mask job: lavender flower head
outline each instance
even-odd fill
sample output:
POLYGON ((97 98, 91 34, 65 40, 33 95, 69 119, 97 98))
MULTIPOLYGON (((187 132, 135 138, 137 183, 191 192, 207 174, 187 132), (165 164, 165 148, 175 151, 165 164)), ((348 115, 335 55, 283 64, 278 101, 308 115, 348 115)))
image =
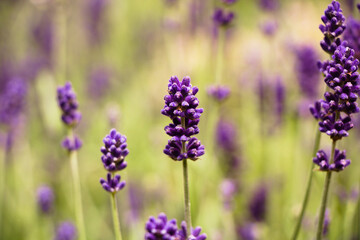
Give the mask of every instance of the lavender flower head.
POLYGON ((322 171, 336 171, 336 172, 344 170, 351 162, 349 159, 346 159, 346 151, 340 151, 339 149, 335 149, 334 158, 334 163, 330 163, 328 156, 323 150, 319 150, 316 155, 317 156, 313 158, 313 162, 319 166, 319 170, 322 171))
POLYGON ((54 197, 54 195, 52 189, 48 186, 44 186, 46 185, 39 187, 37 190, 37 200, 38 206, 41 211, 41 212, 46 214, 50 213, 53 207, 54 197))
POLYGON ((266 216, 267 209, 268 193, 266 186, 262 183, 255 191, 250 201, 249 208, 250 214, 253 220, 260 222, 265 220, 266 216))
POLYGON ((225 9, 217 8, 214 12, 213 17, 212 17, 214 22, 216 26, 223 27, 229 27, 231 24, 235 16, 233 12, 224 10, 225 9))
POLYGON ((73 127, 77 125, 81 119, 81 114, 78 110, 78 103, 76 97, 76 95, 72 88, 71 82, 67 82, 63 87, 58 87, 57 92, 57 94, 58 104, 62 111, 62 121, 67 125, 71 127, 73 127))
POLYGON ((178 238, 175 239, 184 240, 204 240, 208 237, 207 236, 205 233, 201 234, 201 227, 196 227, 195 229, 191 229, 190 237, 189 235, 187 238, 187 226, 185 221, 183 221, 181 225, 181 229, 178 232, 178 238))
POLYGON ((145 236, 145 240, 175 240, 177 235, 178 230, 176 220, 174 219, 168 221, 165 213, 160 213, 157 219, 151 216, 145 226, 146 233, 145 236))
POLYGON ((317 67, 317 63, 318 55, 313 47, 309 45, 303 45, 295 49, 296 71, 297 78, 301 91, 306 97, 307 99, 314 100, 318 95, 318 86, 320 82, 320 78, 319 72, 317 67))
POLYGON ((3 93, 0 97, 1 104, 0 105, 0 122, 8 125, 13 124, 17 122, 20 114, 23 110, 25 105, 25 101, 27 90, 27 86, 23 79, 19 78, 12 78, 7 84, 3 93))
POLYGON ((115 175, 112 179, 112 174, 110 173, 107 174, 107 178, 106 180, 102 178, 100 179, 100 183, 104 189, 105 190, 114 194, 124 188, 126 183, 124 182, 126 181, 120 181, 121 179, 120 175, 115 175))
POLYGON ((103 155, 102 155, 101 159, 106 170, 110 172, 112 172, 119 171, 127 167, 127 162, 125 161, 125 157, 129 154, 129 150, 127 148, 127 144, 126 142, 127 140, 125 136, 116 131, 116 129, 112 129, 109 134, 103 139, 104 145, 101 149, 100 149, 103 155))
POLYGON ((334 0, 333 1, 328 7, 325 11, 323 17, 322 15, 321 19, 324 23, 318 27, 324 35, 324 39, 320 42, 320 44, 323 50, 331 54, 334 52, 340 41, 340 40, 335 39, 343 33, 346 27, 345 22, 345 18, 340 7, 340 3, 334 0))
POLYGON ((165 127, 165 132, 172 137, 168 142, 164 150, 164 153, 173 159, 179 161, 186 159, 196 160, 204 154, 204 147, 197 138, 192 136, 199 133, 198 124, 200 120, 201 113, 203 112, 203 108, 198 108, 199 102, 196 96, 195 96, 198 91, 198 87, 193 87, 190 83, 190 77, 185 77, 181 82, 175 75, 169 79, 168 90, 169 95, 164 96, 165 105, 161 112, 164 115, 170 117, 172 123, 165 127), (183 144, 184 146, 184 152, 183 149, 183 144))
POLYGON ((223 100, 227 99, 230 93, 230 89, 228 87, 224 86, 218 86, 212 85, 214 86, 210 86, 207 90, 208 95, 210 96, 219 102, 223 101, 223 100))
POLYGON ((56 231, 56 235, 54 239, 55 240, 75 240, 77 237, 77 232, 75 226, 70 222, 62 222, 58 227, 56 231))

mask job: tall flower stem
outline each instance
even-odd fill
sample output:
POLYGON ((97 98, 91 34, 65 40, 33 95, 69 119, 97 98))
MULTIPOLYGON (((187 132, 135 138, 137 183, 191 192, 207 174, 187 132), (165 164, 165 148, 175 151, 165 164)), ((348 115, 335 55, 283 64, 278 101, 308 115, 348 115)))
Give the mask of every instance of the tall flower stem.
POLYGON ((118 214, 117 206, 116 201, 115 192, 113 193, 111 193, 111 199, 112 213, 114 229, 116 240, 122 240, 121 232, 120 228, 120 224, 118 214))
MULTIPOLYGON (((322 238, 323 228, 325 213, 327 202, 328 194, 330 186, 332 171, 328 171, 326 175, 325 184, 323 191, 322 201, 320 209, 319 220, 317 232, 317 236, 316 238, 317 240, 321 240, 322 238)), ((334 162, 334 157, 336 142, 337 141, 333 140, 331 154, 331 158, 330 163, 334 162)))
MULTIPOLYGON (((300 215, 297 222, 293 235, 292 239, 295 240, 297 239, 298 235, 302 222, 307 206, 311 190, 313 175, 313 171, 314 165, 312 162, 311 166, 308 179, 307 182, 307 186, 306 190, 301 209, 300 215)), ((313 151, 312 156, 315 156, 319 148, 320 143, 321 139, 321 133, 317 128, 316 130, 316 134, 313 151)))
MULTIPOLYGON (((186 158, 182 160, 183 162, 183 169, 184 189, 184 198, 185 202, 184 213, 185 219, 187 226, 187 237, 189 234, 189 228, 190 230, 192 226, 191 223, 191 210, 189 194, 189 180, 188 175, 187 160, 186 158)), ((186 119, 182 117, 181 119, 181 123, 183 128, 186 128, 185 120, 186 119)), ((182 152, 185 153, 186 151, 186 149, 185 142, 182 142, 182 152)))
MULTIPOLYGON (((79 175, 78 164, 77 151, 70 151, 69 155, 70 161, 73 180, 74 191, 75 209, 76 218, 77 226, 79 233, 79 240, 86 240, 86 236, 84 220, 82 203, 81 188, 80 179, 79 175)), ((74 137, 72 128, 69 128, 69 135, 70 139, 73 139, 74 137)))

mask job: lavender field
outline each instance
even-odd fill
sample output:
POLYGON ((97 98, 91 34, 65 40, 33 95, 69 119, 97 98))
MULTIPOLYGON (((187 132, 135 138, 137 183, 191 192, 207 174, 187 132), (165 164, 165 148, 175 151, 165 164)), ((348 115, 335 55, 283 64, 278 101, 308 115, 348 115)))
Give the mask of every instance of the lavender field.
POLYGON ((351 240, 360 239, 360 119, 358 100, 360 89, 359 61, 360 57, 360 0, 186 0, 0 0, 0 240, 206 240, 245 240, 322 239, 351 240))

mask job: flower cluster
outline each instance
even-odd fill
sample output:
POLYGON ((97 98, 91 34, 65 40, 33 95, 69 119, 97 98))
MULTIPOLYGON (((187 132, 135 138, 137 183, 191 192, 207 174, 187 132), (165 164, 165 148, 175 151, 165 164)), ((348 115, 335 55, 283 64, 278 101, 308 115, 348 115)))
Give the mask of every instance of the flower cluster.
MULTIPOLYGON (((351 115, 360 111, 357 102, 358 94, 360 87, 359 83, 360 79, 358 71, 359 60, 355 58, 353 49, 348 46, 346 41, 342 42, 338 39, 339 43, 336 44, 336 48, 332 53, 332 59, 321 64, 321 70, 324 76, 324 80, 329 90, 325 92, 324 99, 318 100, 314 105, 309 108, 315 119, 319 120, 319 130, 328 135, 332 139, 334 143, 344 137, 348 137, 348 131, 353 128, 351 115)), ((341 34, 345 28, 344 23, 345 19, 342 14, 339 3, 334 1, 329 6, 322 18, 326 26, 320 28, 325 35, 325 38, 333 35, 333 39, 341 34), (330 21, 325 21, 326 18, 330 21)), ((318 165, 322 171, 340 171, 350 164, 350 160, 345 160, 345 153, 335 149, 334 163, 330 163, 330 161, 323 150, 319 151, 313 161, 318 165)))
POLYGON ((316 155, 317 156, 313 158, 313 162, 319 166, 320 167, 319 171, 341 171, 350 164, 351 161, 348 159, 346 159, 346 152, 344 151, 340 151, 339 149, 335 149, 334 158, 334 163, 330 163, 329 159, 327 155, 324 150, 319 150, 316 155))
POLYGON ((323 16, 321 18, 324 24, 319 26, 320 30, 324 35, 324 39, 319 43, 324 51, 330 54, 333 54, 340 42, 339 36, 343 33, 346 27, 344 21, 345 23, 345 18, 340 7, 340 3, 334 0, 328 7, 325 11, 323 16))
POLYGON ((38 206, 42 213, 48 214, 52 209, 54 200, 54 196, 53 192, 51 188, 47 186, 42 186, 37 189, 37 200, 38 206))
POLYGON ((81 119, 81 114, 78 110, 78 103, 76 97, 76 95, 72 88, 71 82, 67 82, 63 87, 58 87, 57 91, 57 95, 58 103, 62 111, 62 121, 67 125, 72 127, 77 125, 81 119))
MULTIPOLYGON (((216 8, 214 11, 213 15, 212 17, 213 21, 217 27, 228 27, 232 24, 233 18, 234 20, 235 14, 231 11, 227 10, 223 8, 216 8)), ((227 6, 229 6, 237 2, 237 0, 222 0, 222 3, 226 5, 227 6)))
POLYGON ((210 86, 207 90, 208 95, 215 99, 216 101, 220 102, 228 98, 228 97, 230 93, 230 89, 228 87, 219 85, 219 86, 212 85, 214 86, 210 86))
POLYGON ((207 238, 206 234, 201 234, 201 227, 196 227, 195 229, 191 229, 190 236, 187 237, 187 227, 185 222, 183 221, 179 230, 175 219, 169 220, 169 222, 165 213, 160 213, 157 218, 151 216, 145 226, 146 232, 145 236, 145 240, 204 240, 207 238))
POLYGON ((203 108, 198 108, 199 102, 196 96, 195 96, 198 91, 198 87, 193 87, 190 83, 190 77, 185 77, 181 82, 175 75, 169 79, 168 89, 169 95, 164 96, 165 105, 161 112, 162 114, 171 118, 172 119, 172 123, 165 127, 165 132, 172 137, 168 142, 164 150, 164 153, 173 159, 180 161, 188 158, 192 160, 196 160, 204 154, 204 147, 197 138, 192 136, 199 133, 198 125, 203 108))
POLYGON ((119 180, 121 179, 120 175, 116 175, 112 177, 112 173, 119 171, 127 167, 127 163, 124 158, 129 154, 129 150, 127 148, 126 137, 118 132, 114 129, 111 129, 109 135, 105 136, 103 140, 104 146, 100 150, 102 153, 101 159, 105 169, 109 172, 107 176, 107 180, 101 178, 100 182, 104 189, 109 192, 115 193, 120 190, 125 186, 125 182, 119 180))

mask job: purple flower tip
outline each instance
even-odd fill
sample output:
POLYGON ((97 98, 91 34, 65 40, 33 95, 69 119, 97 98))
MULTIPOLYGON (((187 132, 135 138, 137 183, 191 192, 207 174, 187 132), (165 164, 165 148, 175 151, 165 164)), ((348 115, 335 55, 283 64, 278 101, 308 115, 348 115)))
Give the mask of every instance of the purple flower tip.
POLYGON ((46 185, 39 187, 37 190, 37 201, 39 208, 43 213, 47 214, 51 212, 53 205, 54 199, 54 195, 52 189, 48 186, 44 186, 46 185))
POLYGON ((62 120, 66 125, 74 127, 75 126, 80 122, 81 118, 81 114, 78 110, 78 103, 76 97, 76 95, 72 88, 71 82, 67 82, 63 87, 58 87, 57 92, 57 96, 58 104, 62 111, 62 120))
POLYGON ((313 158, 313 162, 319 166, 319 170, 322 171, 334 171, 338 172, 343 170, 352 162, 348 159, 346 159, 346 151, 340 151, 339 149, 335 149, 334 159, 334 163, 330 163, 330 159, 329 159, 327 154, 323 150, 319 150, 316 155, 317 156, 313 158))
POLYGON ((145 226, 146 233, 145 236, 145 240, 175 240, 178 230, 176 220, 174 219, 168 221, 167 217, 165 213, 160 213, 157 219, 151 216, 145 226))
POLYGON ((194 229, 191 228, 190 235, 191 236, 186 237, 187 233, 187 226, 185 221, 182 221, 181 225, 181 229, 179 230, 177 236, 178 234, 179 240, 204 240, 208 237, 207 236, 205 233, 201 234, 201 227, 197 227, 194 229))
POLYGON ((75 240, 77 237, 77 232, 75 226, 70 222, 62 222, 58 227, 56 231, 56 235, 54 239, 55 240, 75 240))
POLYGON ((111 172, 118 171, 122 170, 122 169, 126 168, 127 164, 126 160, 125 162, 125 157, 129 154, 129 150, 127 148, 127 140, 125 136, 116 131, 116 129, 112 129, 109 134, 104 137, 103 141, 104 145, 100 150, 102 153, 101 159, 106 170, 111 172))
POLYGON ((74 151, 79 150, 82 146, 82 141, 76 136, 75 135, 72 139, 68 137, 65 138, 62 143, 63 148, 64 148, 69 151, 74 151))
POLYGON ((112 174, 110 173, 107 174, 107 178, 106 180, 102 178, 100 179, 100 183, 104 189, 105 190, 112 193, 115 193, 119 191, 125 187, 125 181, 119 181, 121 180, 121 176, 119 175, 115 175, 112 179, 112 174))

